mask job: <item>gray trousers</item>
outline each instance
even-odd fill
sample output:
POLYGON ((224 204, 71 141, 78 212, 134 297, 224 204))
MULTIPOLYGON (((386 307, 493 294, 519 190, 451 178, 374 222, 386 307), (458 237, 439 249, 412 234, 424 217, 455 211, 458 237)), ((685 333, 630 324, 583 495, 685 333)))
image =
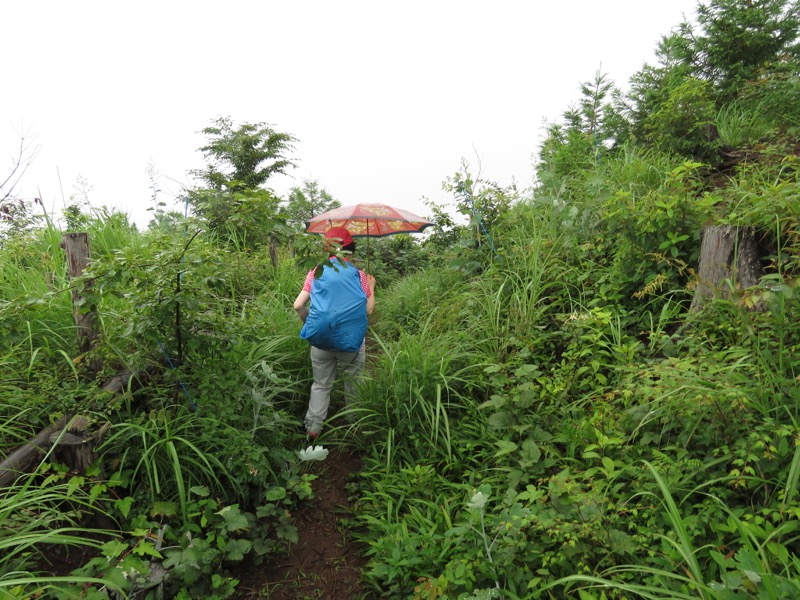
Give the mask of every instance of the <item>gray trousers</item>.
POLYGON ((344 370, 344 383, 345 401, 348 402, 353 395, 357 378, 363 368, 365 360, 364 346, 358 352, 344 352, 324 350, 311 346, 311 361, 314 380, 311 389, 308 409, 305 418, 305 426, 308 433, 320 433, 323 423, 327 416, 330 402, 330 396, 337 374, 337 369, 344 370))

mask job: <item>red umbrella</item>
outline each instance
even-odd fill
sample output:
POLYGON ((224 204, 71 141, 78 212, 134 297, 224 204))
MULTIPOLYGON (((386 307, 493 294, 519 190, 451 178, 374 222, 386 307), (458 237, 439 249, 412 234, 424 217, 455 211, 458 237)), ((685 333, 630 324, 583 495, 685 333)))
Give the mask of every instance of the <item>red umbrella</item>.
POLYGON ((353 237, 379 237, 403 233, 417 233, 434 224, 406 210, 392 207, 388 205, 379 203, 360 203, 330 210, 312 218, 306 224, 308 232, 323 234, 332 227, 345 227, 353 237))
POLYGON ((345 227, 353 237, 367 237, 367 271, 369 260, 369 237, 380 237, 404 233, 419 233, 428 227, 433 226, 433 223, 408 211, 380 203, 361 203, 341 207, 322 213, 310 219, 306 224, 306 230, 311 233, 323 234, 332 227, 345 227))

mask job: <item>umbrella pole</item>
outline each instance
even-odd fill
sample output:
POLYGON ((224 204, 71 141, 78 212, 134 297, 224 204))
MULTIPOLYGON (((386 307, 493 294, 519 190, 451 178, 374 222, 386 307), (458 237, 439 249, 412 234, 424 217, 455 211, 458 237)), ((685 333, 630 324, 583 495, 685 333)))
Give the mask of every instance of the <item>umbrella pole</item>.
POLYGON ((367 217, 367 268, 366 270, 369 275, 370 271, 369 266, 370 252, 370 247, 369 224, 369 220, 367 217))

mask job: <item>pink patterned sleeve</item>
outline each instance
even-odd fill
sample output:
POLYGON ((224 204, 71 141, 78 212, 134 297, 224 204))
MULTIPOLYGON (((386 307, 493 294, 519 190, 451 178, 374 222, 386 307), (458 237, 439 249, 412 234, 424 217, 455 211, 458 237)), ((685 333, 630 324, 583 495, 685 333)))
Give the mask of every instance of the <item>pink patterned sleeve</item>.
MULTIPOLYGON (((310 293, 312 289, 312 285, 314 278, 315 269, 311 269, 308 273, 303 286, 302 290, 310 293)), ((363 287, 363 282, 362 285, 363 287)))
POLYGON ((360 275, 360 281, 362 289, 365 293, 368 298, 372 295, 372 291, 369 286, 366 273, 363 271, 359 271, 360 275))

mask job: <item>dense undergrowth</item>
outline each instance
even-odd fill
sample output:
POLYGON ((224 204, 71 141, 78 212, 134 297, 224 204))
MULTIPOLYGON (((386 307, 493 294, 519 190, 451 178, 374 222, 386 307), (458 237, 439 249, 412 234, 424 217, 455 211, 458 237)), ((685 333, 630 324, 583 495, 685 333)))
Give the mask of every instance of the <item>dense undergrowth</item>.
MULTIPOLYGON (((665 42, 661 49, 672 58, 635 80, 641 114, 615 113, 602 77, 563 124, 551 127, 542 149, 536 190, 505 189, 474 176, 467 165, 444 184, 470 223, 458 226, 442 207, 432 207, 438 226, 421 244, 406 236, 374 241, 370 267, 378 279, 377 306, 369 332, 368 373, 354 402, 332 415, 321 442, 358 449, 364 465, 353 486, 354 517, 347 525, 370 559, 362 577, 371 598, 794 598, 800 596, 800 313, 799 82, 793 53, 737 79, 687 72, 679 51, 665 42), (694 307, 702 238, 709 225, 755 230, 761 276, 754 287, 737 285, 736 256, 712 295, 694 307)), ((63 233, 54 223, 7 230, 0 248, 0 423, 0 456, 4 457, 62 415, 82 414, 100 436, 93 467, 74 474, 50 451, 36 469, 0 490, 0 597, 235 598, 237 564, 271 560, 297 539, 291 514, 312 492, 303 461, 324 456, 299 452, 309 376, 307 349, 291 306, 308 266, 324 258, 307 236, 284 225, 254 235, 256 220, 223 229, 192 217, 139 232, 122 215, 79 215, 93 247, 90 268, 81 280, 69 281, 60 244, 63 233), (95 314, 99 337, 89 354, 78 353, 70 289, 80 291, 80 310, 95 314), (107 393, 100 386, 121 372, 131 373, 121 392, 107 393), (81 564, 65 572, 52 561, 62 555, 80 556, 81 564)), ((236 205, 255 211, 264 197, 237 190, 236 205)))

